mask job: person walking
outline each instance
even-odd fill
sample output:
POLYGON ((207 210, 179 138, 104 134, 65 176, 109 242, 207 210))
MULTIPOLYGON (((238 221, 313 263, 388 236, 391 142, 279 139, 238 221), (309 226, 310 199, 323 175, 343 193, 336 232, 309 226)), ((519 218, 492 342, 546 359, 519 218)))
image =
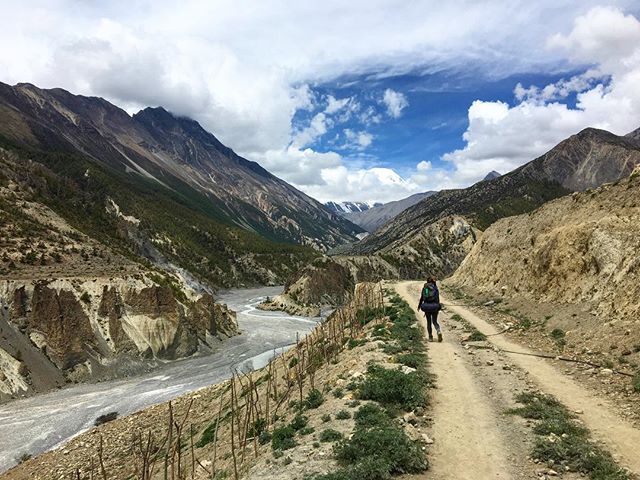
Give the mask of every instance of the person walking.
POLYGON ((435 329, 437 333, 438 342, 442 342, 443 339, 441 329, 437 319, 441 306, 439 296, 439 291, 434 277, 429 277, 422 289, 418 309, 424 311, 427 321, 427 328, 429 341, 433 341, 432 325, 435 329))

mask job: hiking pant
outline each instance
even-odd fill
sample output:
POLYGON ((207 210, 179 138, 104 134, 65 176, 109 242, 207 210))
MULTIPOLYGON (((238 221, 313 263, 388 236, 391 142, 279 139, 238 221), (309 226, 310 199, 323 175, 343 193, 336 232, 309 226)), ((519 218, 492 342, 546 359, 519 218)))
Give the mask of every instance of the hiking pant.
POLYGON ((427 329, 429 338, 433 338, 432 329, 432 323, 435 328, 436 332, 440 333, 441 329, 439 324, 437 320, 438 312, 439 311, 435 311, 433 312, 425 312, 425 314, 427 321, 427 329))

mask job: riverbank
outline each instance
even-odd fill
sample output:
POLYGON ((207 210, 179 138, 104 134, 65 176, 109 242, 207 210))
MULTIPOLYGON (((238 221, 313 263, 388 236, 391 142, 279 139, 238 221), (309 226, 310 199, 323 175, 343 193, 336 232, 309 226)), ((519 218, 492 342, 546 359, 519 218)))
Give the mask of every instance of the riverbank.
POLYGON ((169 362, 148 374, 119 380, 73 386, 30 398, 15 400, 0 407, 0 472, 12 467, 22 458, 44 452, 61 445, 80 433, 91 428, 97 417, 115 411, 120 416, 128 415, 153 405, 171 400, 179 396, 228 379, 234 369, 241 371, 258 368, 265 365, 275 349, 279 349, 295 343, 297 336, 311 331, 316 324, 317 319, 290 316, 279 312, 262 312, 255 308, 265 297, 279 293, 281 286, 253 289, 228 291, 219 299, 238 313, 238 321, 242 334, 224 342, 218 351, 210 355, 169 362))

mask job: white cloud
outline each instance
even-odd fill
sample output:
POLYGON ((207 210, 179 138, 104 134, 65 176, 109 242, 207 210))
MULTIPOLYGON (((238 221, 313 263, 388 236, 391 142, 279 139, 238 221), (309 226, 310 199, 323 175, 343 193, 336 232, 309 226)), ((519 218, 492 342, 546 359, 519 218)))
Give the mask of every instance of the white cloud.
POLYGON ((350 149, 363 150, 370 146, 373 141, 374 137, 373 135, 365 131, 356 131, 346 128, 348 129, 344 129, 344 134, 346 139, 346 143, 342 148, 350 149))
POLYGON ((513 106, 499 101, 474 101, 468 111, 469 125, 464 135, 467 146, 442 156, 452 164, 453 171, 447 175, 445 181, 452 186, 466 185, 480 179, 491 170, 507 172, 544 153, 565 138, 587 127, 602 128, 622 136, 640 125, 640 21, 614 8, 594 8, 576 19, 570 33, 553 35, 549 42, 550 47, 564 49, 569 58, 594 65, 593 69, 575 77, 542 87, 533 86, 526 88, 518 84, 513 92, 519 103, 513 106), (575 109, 558 101, 577 92, 575 109))
POLYGON ((417 164, 416 169, 417 170, 422 172, 431 170, 432 168, 432 163, 429 161, 425 161, 423 160, 417 164))
POLYGON ((351 99, 350 97, 340 99, 336 99, 333 95, 327 95, 327 105, 324 111, 326 114, 330 115, 340 111, 347 106, 351 99))
MULTIPOLYGON (((229 0, 184 0, 179 7, 167 0, 135 0, 122 9, 118 2, 79 2, 75 0, 35 0, 0 3, 0 81, 11 83, 28 81, 43 87, 62 87, 77 93, 102 96, 132 112, 141 107, 161 105, 178 114, 195 118, 227 145, 310 193, 323 198, 377 200, 398 198, 427 187, 462 185, 495 169, 503 172, 543 151, 565 136, 589 124, 619 131, 638 126, 638 20, 611 7, 588 10, 601 0, 574 2, 567 0, 470 2, 465 0, 405 2, 400 9, 396 0, 327 0, 323 3, 276 0, 244 4, 229 0), (447 70, 498 78, 524 71, 547 71, 565 67, 567 55, 580 69, 585 63, 595 65, 592 79, 583 76, 550 86, 516 89, 519 103, 513 107, 495 102, 475 102, 470 108, 466 147, 449 155, 453 170, 424 169, 407 174, 408 181, 391 183, 380 172, 353 166, 335 152, 319 153, 307 147, 333 127, 353 117, 367 127, 384 121, 380 112, 343 98, 317 98, 309 86, 348 75, 375 74, 380 78, 406 72, 447 70), (305 129, 292 128, 292 118, 299 109, 317 112, 305 129), (573 91, 579 93, 579 110, 572 110, 557 102, 573 91), (548 40, 551 48, 530 48, 548 40), (596 81, 611 76, 607 85, 596 81)), ((384 104, 393 119, 402 115, 407 102, 403 94, 389 89, 384 104)), ((374 139, 360 131, 357 144, 364 149, 374 139)), ((612 5, 637 6, 637 0, 611 0, 612 5)))
POLYGON ((402 111, 409 105, 408 101, 405 95, 392 89, 389 88, 385 90, 382 100, 387 109, 387 113, 393 118, 398 118, 402 115, 402 111))
POLYGON ((344 166, 321 169, 321 176, 325 185, 315 185, 305 188, 312 196, 322 201, 336 200, 340 201, 344 200, 374 202, 385 202, 405 197, 411 194, 420 191, 420 187, 412 181, 404 179, 392 169, 375 167, 376 168, 350 170, 344 166))

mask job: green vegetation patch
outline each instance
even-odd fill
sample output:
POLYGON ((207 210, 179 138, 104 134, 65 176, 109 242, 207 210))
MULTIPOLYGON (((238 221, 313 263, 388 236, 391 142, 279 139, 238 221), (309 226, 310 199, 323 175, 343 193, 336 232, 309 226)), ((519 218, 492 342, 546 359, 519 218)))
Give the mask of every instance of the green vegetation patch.
POLYGON ((611 455, 591 441, 588 430, 578 423, 564 406, 553 397, 541 394, 524 393, 517 396, 517 401, 523 406, 512 409, 509 413, 514 414, 537 421, 534 431, 538 436, 531 456, 547 462, 552 461, 558 465, 567 466, 573 471, 580 472, 595 480, 623 480, 628 479, 627 473, 616 464, 611 455))
POLYGON ((275 450, 286 450, 295 447, 297 444, 294 438, 296 432, 290 425, 284 426, 278 427, 273 430, 271 442, 272 442, 272 448, 275 452, 275 450))
POLYGON ((632 379, 632 385, 633 389, 636 393, 640 393, 640 370, 638 370, 632 379))
POLYGON ((343 434, 333 429, 324 429, 320 434, 319 438, 320 442, 326 443, 327 442, 334 442, 343 439, 343 434))
POLYGON ((309 391, 309 392, 303 402, 303 406, 307 409, 313 409, 317 408, 324 403, 324 397, 321 392, 317 389, 313 389, 309 391))
POLYGON ((418 372, 414 372, 406 374, 399 370, 387 369, 375 364, 369 366, 367 372, 365 379, 358 391, 359 398, 367 400, 374 400, 386 406, 394 408, 399 408, 408 411, 419 406, 423 406, 427 404, 425 390, 427 387, 426 383, 418 372))

